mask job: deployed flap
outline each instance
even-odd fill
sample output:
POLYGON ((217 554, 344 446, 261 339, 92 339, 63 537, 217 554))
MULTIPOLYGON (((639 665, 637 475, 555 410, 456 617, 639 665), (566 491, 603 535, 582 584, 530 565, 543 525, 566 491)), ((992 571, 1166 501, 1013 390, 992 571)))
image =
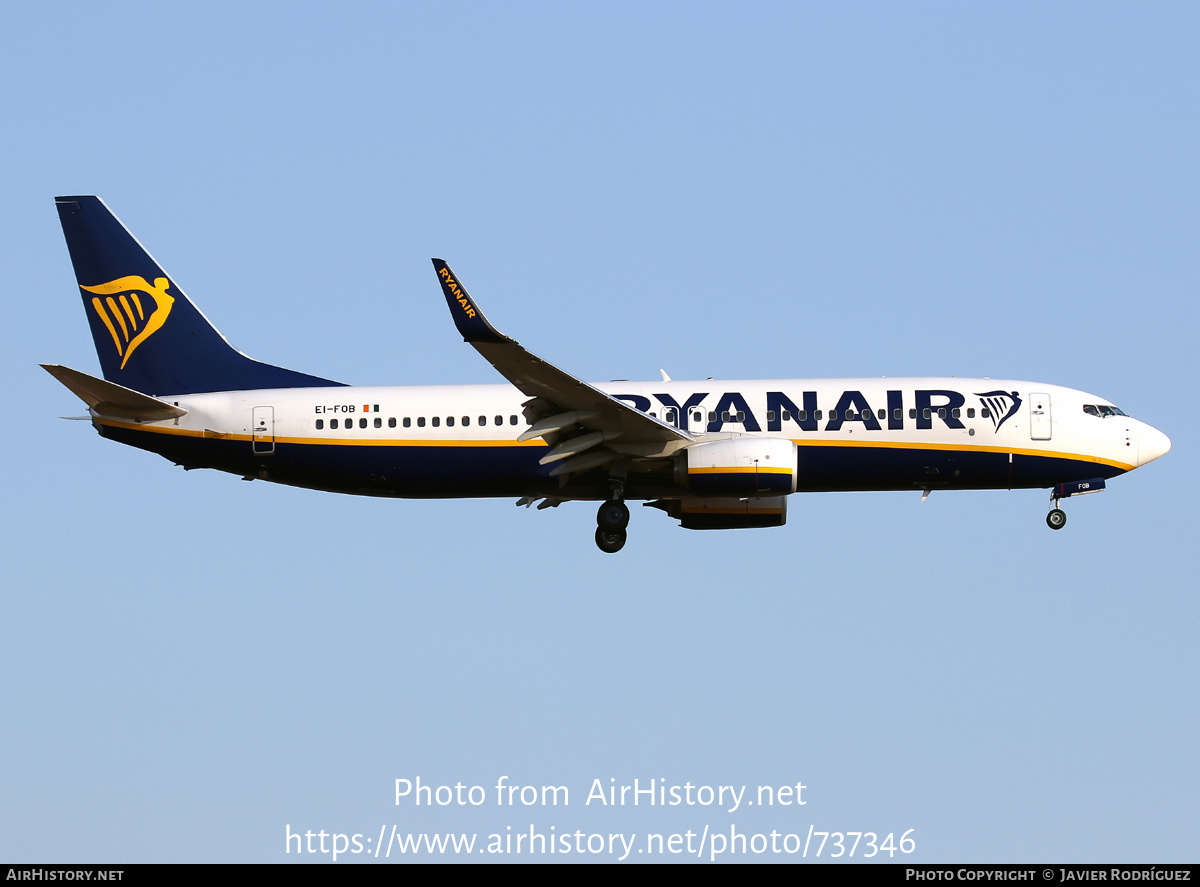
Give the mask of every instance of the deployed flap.
POLYGON ((59 365, 43 365, 43 368, 79 397, 96 413, 106 415, 145 421, 158 421, 187 415, 187 410, 105 380, 59 365))
POLYGON ((545 399, 559 408, 559 412, 579 411, 579 425, 595 430, 619 433, 619 444, 646 443, 693 442, 691 435, 636 409, 538 358, 510 338, 497 331, 486 319, 444 260, 434 258, 433 263, 458 330, 505 378, 526 395, 545 399))

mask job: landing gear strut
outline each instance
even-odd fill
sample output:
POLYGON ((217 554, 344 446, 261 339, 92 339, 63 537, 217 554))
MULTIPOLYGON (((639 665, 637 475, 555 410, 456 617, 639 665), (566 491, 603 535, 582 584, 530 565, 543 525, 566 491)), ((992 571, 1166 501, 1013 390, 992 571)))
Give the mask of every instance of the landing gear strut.
POLYGON ((1055 488, 1051 494, 1052 509, 1047 514, 1046 522, 1049 527, 1054 530, 1062 529, 1066 523, 1067 517, 1064 511, 1059 508, 1059 496, 1055 495, 1059 488, 1055 488))
POLYGON ((1098 477, 1085 480, 1080 480, 1060 483, 1051 488, 1050 496, 1051 502, 1051 508, 1046 519, 1048 525, 1051 529, 1058 530, 1065 526, 1067 518, 1065 512, 1059 508, 1059 499, 1086 494, 1100 492, 1105 489, 1105 478, 1098 477))
POLYGON ((602 503, 597 511, 597 528, 595 538, 597 546, 605 553, 617 553, 624 545, 627 538, 626 528, 630 519, 629 509, 620 497, 622 491, 620 485, 614 484, 612 498, 602 503))

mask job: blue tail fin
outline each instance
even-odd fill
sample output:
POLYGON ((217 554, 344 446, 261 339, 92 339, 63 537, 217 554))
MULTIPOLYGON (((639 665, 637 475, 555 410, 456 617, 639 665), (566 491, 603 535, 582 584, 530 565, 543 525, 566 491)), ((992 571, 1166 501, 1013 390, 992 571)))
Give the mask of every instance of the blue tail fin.
POLYGON ((231 390, 334 386, 343 384, 255 361, 231 347, 97 196, 56 197, 56 203, 103 372, 107 380, 146 394, 184 394, 231 390))

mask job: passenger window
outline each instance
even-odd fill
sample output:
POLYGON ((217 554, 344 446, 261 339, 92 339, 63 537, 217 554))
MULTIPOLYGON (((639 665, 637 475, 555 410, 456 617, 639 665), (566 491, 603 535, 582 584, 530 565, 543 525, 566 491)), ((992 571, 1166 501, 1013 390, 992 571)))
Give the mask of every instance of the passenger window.
POLYGON ((478 416, 478 424, 481 426, 486 426, 487 423, 486 416, 478 416))
POLYGON ((693 413, 693 421, 697 423, 701 422, 703 418, 702 412, 698 411, 693 413))
POLYGON ((418 427, 425 427, 426 421, 425 417, 418 417, 417 422, 418 427))
POLYGON ((939 418, 946 419, 946 408, 942 408, 938 408, 938 414, 939 418))
POLYGON ((404 417, 403 422, 403 427, 407 428, 411 427, 411 417, 404 417))
POLYGON ((446 418, 447 427, 453 427, 455 423, 455 418, 452 416, 446 418))
POLYGON ((981 409, 981 418, 990 418, 990 410, 985 407, 981 409))
POLYGON ((664 412, 664 421, 670 424, 674 425, 676 420, 675 417, 675 412, 673 409, 669 409, 664 412))
POLYGON ((797 417, 799 421, 807 421, 808 416, 806 410, 799 410, 797 413, 797 417))
POLYGON ((896 421, 902 421, 902 409, 897 408, 893 410, 893 419, 896 421))
POLYGON ((435 416, 431 417, 431 421, 432 427, 440 427, 440 417, 435 416))
POLYGON ((359 427, 365 429, 368 425, 367 418, 359 418, 359 427))
POLYGON ((470 425, 470 416, 462 416, 462 425, 465 427, 470 425))
POLYGON ((880 408, 877 413, 877 418, 880 420, 884 420, 886 417, 886 410, 880 408))
POLYGON ((768 422, 773 422, 775 419, 775 410, 767 410, 766 417, 768 422))
POLYGON ((708 416, 708 420, 710 423, 716 421, 716 413, 713 411, 709 411, 708 416))
POLYGON ((960 418, 960 408, 952 408, 951 414, 953 418, 960 418))
POLYGON ((324 426, 324 420, 318 418, 315 422, 315 428, 318 430, 322 430, 324 426))
POLYGON ((510 425, 514 426, 518 424, 518 415, 510 415, 510 425))
POLYGON ((822 420, 822 411, 818 409, 814 413, 815 419, 818 421, 822 420))
POLYGON ((745 419, 745 413, 742 411, 737 411, 737 422, 744 423, 745 419))
POLYGON ((374 420, 374 428, 382 428, 382 419, 377 416, 374 420))
POLYGON ((975 408, 968 408, 967 415, 968 418, 971 419, 975 418, 975 408))
POLYGON ((657 415, 656 411, 650 411, 649 413, 649 417, 657 419, 657 415))
POLYGON ((388 420, 388 428, 395 428, 397 423, 395 417, 390 417, 388 420))
POLYGON ((334 430, 338 429, 339 425, 339 419, 330 419, 330 428, 334 430))
POLYGON ((784 408, 781 412, 783 421, 790 421, 791 418, 790 411, 784 408))
POLYGON ((503 423, 503 418, 499 415, 494 416, 494 424, 497 426, 501 426, 503 423))
POLYGON ((836 409, 829 411, 829 417, 831 421, 837 419, 837 413, 836 409))
MULTIPOLYGON (((915 408, 910 408, 909 413, 909 418, 914 420, 917 416, 917 412, 915 408)), ((925 412, 928 413, 928 411, 925 412)))
POLYGON ((727 422, 731 421, 729 411, 722 411, 721 416, 721 422, 727 422))
POLYGON ((927 420, 931 418, 931 412, 930 408, 923 408, 923 418, 927 420))

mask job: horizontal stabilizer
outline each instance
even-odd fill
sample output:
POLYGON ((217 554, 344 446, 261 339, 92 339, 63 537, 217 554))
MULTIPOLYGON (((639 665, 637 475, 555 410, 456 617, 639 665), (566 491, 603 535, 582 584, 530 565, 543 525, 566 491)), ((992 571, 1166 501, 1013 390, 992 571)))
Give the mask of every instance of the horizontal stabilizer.
POLYGON ((90 409, 99 414, 141 421, 158 421, 186 416, 187 410, 114 383, 59 365, 43 365, 42 367, 82 400, 90 409))

